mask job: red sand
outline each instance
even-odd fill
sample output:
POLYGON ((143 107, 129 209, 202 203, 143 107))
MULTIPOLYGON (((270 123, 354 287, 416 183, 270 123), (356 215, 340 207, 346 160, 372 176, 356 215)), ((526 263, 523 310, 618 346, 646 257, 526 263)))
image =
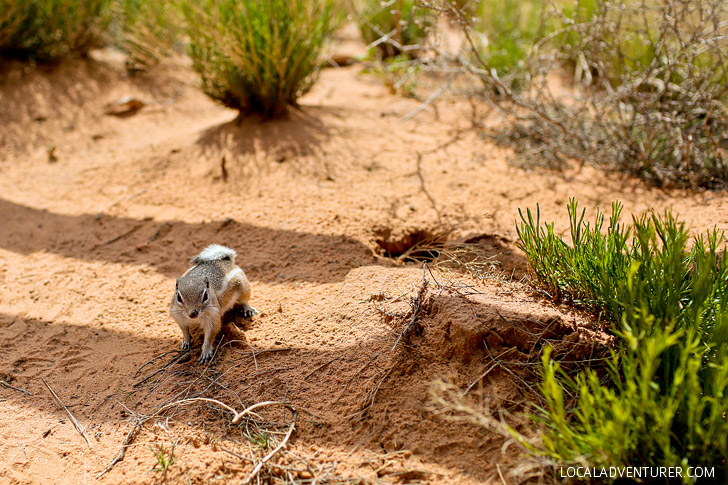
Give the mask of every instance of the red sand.
MULTIPOLYGON (((589 322, 532 294, 524 285, 489 280, 475 284, 465 276, 434 274, 473 285, 478 294, 467 296, 430 285, 431 302, 410 339, 391 351, 405 320, 387 318, 378 310, 407 312, 403 294, 413 295, 423 275, 419 265, 398 265, 376 254, 377 231, 388 227, 393 233, 436 228, 440 222, 457 226, 453 239, 483 235, 503 271, 523 275, 525 260, 512 243, 517 209, 541 205, 543 217, 566 228, 565 204, 572 195, 591 211, 619 198, 630 212, 671 207, 694 229, 728 228, 728 197, 723 193, 663 192, 587 168, 563 175, 520 170, 507 163, 511 153, 478 135, 469 122, 470 104, 445 98, 407 122, 400 121, 420 102, 390 94, 382 82, 358 66, 323 70, 319 81, 287 120, 233 122, 237 114, 214 104, 195 88, 195 78, 187 65, 160 66, 141 78, 126 77, 120 60, 101 52, 95 60, 66 64, 53 69, 5 67, 0 88, 0 379, 31 394, 0 386, 0 483, 90 483, 115 455, 132 424, 130 412, 148 414, 165 402, 193 395, 211 396, 238 409, 265 400, 286 400, 299 410, 298 426, 287 450, 271 461, 299 470, 294 477, 350 477, 372 482, 499 483, 498 466, 506 476, 526 459, 497 433, 446 419, 432 405, 428 390, 433 380, 444 377, 464 388, 485 372, 489 351, 512 351, 524 358, 536 349, 520 326, 530 321, 547 322, 551 341, 590 342, 589 322), (252 304, 262 312, 246 329, 247 339, 255 350, 280 350, 250 357, 248 347, 224 345, 210 370, 196 363, 201 337, 193 339, 192 360, 171 367, 136 389, 132 386, 173 356, 166 356, 134 375, 151 358, 180 347, 182 333, 167 314, 175 280, 187 267, 188 259, 212 242, 233 246, 253 286, 252 304), (147 104, 133 116, 121 118, 103 114, 107 104, 130 94, 147 104), (39 378, 44 377, 83 426, 93 445, 89 448, 39 378), (416 171, 419 152, 423 182, 432 204, 416 171), (368 399, 381 380, 373 405, 368 399)), ((101 481, 105 483, 159 482, 152 447, 176 445, 169 481, 199 483, 244 479, 254 466, 223 450, 249 456, 249 442, 216 407, 199 404, 175 409, 168 417, 148 421, 122 460, 101 481)), ((493 371, 476 387, 485 407, 522 411, 525 397, 506 372, 493 371)))

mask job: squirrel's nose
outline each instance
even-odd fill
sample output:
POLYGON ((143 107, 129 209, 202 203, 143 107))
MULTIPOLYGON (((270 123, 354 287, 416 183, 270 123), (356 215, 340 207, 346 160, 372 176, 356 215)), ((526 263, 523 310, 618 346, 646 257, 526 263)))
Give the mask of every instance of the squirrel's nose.
POLYGON ((192 318, 196 318, 198 316, 199 312, 196 310, 192 310, 191 312, 190 310, 189 317, 192 318))

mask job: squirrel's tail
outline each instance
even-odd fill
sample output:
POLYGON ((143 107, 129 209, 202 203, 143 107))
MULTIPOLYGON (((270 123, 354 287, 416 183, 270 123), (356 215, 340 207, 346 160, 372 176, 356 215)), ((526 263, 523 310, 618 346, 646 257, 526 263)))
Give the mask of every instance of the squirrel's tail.
POLYGON ((210 262, 224 260, 228 260, 234 262, 236 257, 236 253, 233 249, 217 244, 211 244, 198 255, 191 259, 191 264, 200 264, 206 262, 210 262))

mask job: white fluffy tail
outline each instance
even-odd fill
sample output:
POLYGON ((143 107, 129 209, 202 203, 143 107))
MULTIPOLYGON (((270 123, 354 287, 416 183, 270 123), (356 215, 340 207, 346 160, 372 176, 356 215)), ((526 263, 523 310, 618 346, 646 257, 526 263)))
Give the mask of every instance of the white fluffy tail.
POLYGON ((224 260, 228 260, 234 262, 237 254, 235 250, 218 244, 211 244, 191 260, 191 264, 199 264, 204 262, 208 262, 224 260))

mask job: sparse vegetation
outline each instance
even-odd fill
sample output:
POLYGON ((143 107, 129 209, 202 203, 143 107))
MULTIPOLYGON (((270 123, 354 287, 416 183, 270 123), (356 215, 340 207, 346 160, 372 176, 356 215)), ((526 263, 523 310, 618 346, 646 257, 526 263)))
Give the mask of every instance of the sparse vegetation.
POLYGON ((297 99, 308 91, 313 84, 322 48, 335 26, 334 0, 298 0, 290 2, 283 0, 264 1, 260 0, 206 0, 200 3, 186 2, 184 9, 190 43, 189 51, 195 69, 201 76, 203 90, 212 98, 244 114, 259 113, 266 117, 280 116, 288 106, 295 106, 297 99))
POLYGON ((259 433, 244 434, 245 437, 254 445, 259 449, 265 451, 270 447, 270 435, 268 431, 264 431, 259 433))
POLYGON ((106 41, 107 29, 111 21, 111 0, 0 0, 0 56, 45 62, 55 61, 63 58, 76 56, 83 57, 92 49, 103 45, 106 41))
POLYGON ((525 62, 536 41, 544 35, 544 1, 494 0, 484 0, 479 3, 474 27, 478 32, 482 32, 481 45, 483 57, 494 74, 501 78, 515 71, 521 71, 525 69, 525 62))
POLYGON ((427 30, 432 24, 432 15, 413 0, 367 0, 359 17, 359 27, 363 38, 366 43, 374 47, 379 56, 384 58, 402 55, 411 55, 420 49, 420 43, 427 35, 427 30))
POLYGON ((651 2, 628 2, 624 5, 603 1, 579 2, 579 8, 557 10, 557 20, 562 27, 533 60, 533 79, 557 65, 573 66, 575 78, 584 97, 571 106, 544 96, 536 96, 532 103, 559 123, 568 135, 553 123, 531 120, 530 129, 539 131, 554 149, 550 154, 563 156, 576 155, 583 160, 592 160, 603 166, 633 174, 659 186, 723 187, 728 181, 728 161, 721 145, 728 120, 726 79, 728 74, 727 54, 728 10, 723 2, 681 0, 677 2, 662 0, 651 2))
POLYGON ((410 58, 410 55, 399 55, 378 59, 375 63, 371 71, 380 76, 385 84, 390 90, 393 93, 415 98, 418 82, 418 76, 421 66, 418 60, 410 58))
POLYGON ((127 52, 129 57, 127 64, 133 68, 142 68, 157 63, 163 57, 183 49, 182 41, 183 33, 182 16, 178 1, 172 2, 161 0, 118 0, 115 5, 116 16, 119 20, 120 40, 121 47, 127 52))
POLYGON ((625 172, 662 187, 693 187, 722 188, 728 184, 728 161, 726 157, 727 100, 728 6, 715 0, 637 1, 615 3, 602 0, 579 0, 570 2, 535 2, 509 9, 509 3, 484 2, 479 18, 494 21, 471 24, 468 14, 453 6, 441 8, 462 25, 470 55, 459 55, 454 60, 482 81, 489 92, 498 93, 494 100, 510 113, 517 108, 518 120, 506 128, 508 134, 518 133, 516 146, 530 163, 562 169, 569 160, 596 164, 607 169, 625 172), (554 82, 559 73, 576 81, 572 91, 564 90, 562 82, 554 82), (508 24, 515 26, 500 34, 498 28, 508 24), (496 10, 500 15, 486 15, 496 10))
POLYGON ((152 469, 155 472, 161 473, 163 477, 163 481, 166 481, 169 469, 175 462, 174 452, 175 446, 173 443, 168 453, 163 445, 158 445, 156 449, 149 447, 153 453, 156 460, 156 463, 152 469))
MULTIPOLYGON (((620 204, 614 204, 605 235, 601 233, 605 216, 598 212, 593 226, 585 222, 573 199, 569 206, 572 246, 554 233, 553 224, 540 225, 539 214, 525 213, 518 227, 519 246, 526 252, 536 284, 559 299, 566 299, 606 318, 619 342, 607 362, 606 376, 590 368, 573 377, 544 352, 542 391, 546 401, 539 418, 545 425, 542 448, 534 449, 563 465, 616 466, 680 466, 687 477, 687 466, 714 466, 719 481, 726 478, 728 453, 726 412, 728 401, 728 260, 722 251, 723 236, 715 230, 695 239, 690 247, 687 228, 669 213, 635 218, 631 227, 619 224, 620 204)), ((684 484, 695 481, 684 477, 684 484)))

